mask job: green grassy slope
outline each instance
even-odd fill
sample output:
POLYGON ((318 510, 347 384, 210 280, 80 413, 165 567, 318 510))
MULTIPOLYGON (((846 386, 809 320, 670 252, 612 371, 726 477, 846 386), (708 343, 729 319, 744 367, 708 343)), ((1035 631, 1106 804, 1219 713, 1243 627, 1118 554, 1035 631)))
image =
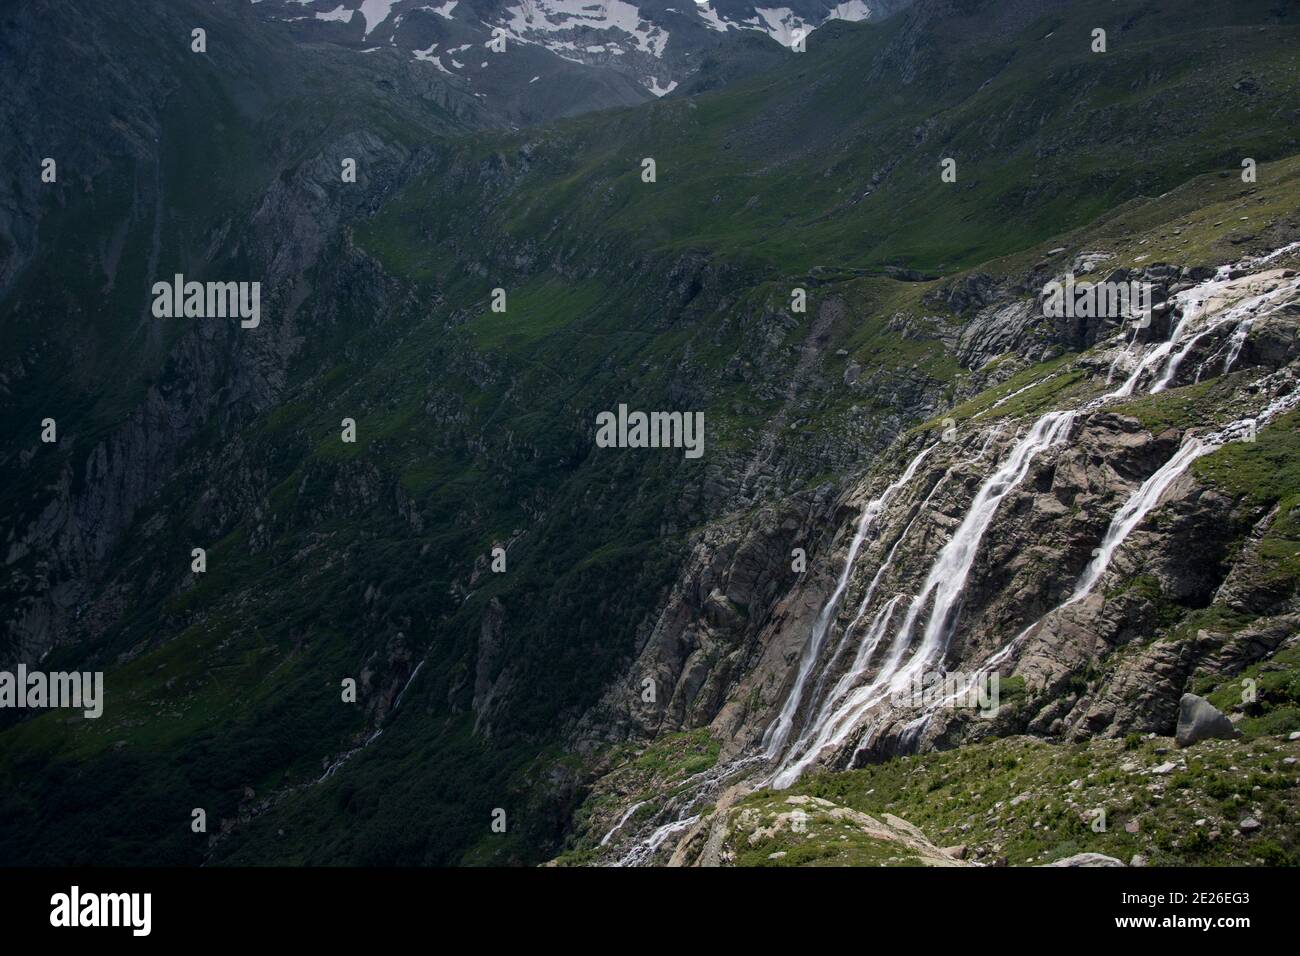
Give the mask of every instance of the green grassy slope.
POLYGON ((545 242, 545 263, 706 248, 715 256, 797 274, 815 266, 905 266, 950 272, 1061 234, 1136 196, 1160 194, 1199 172, 1239 169, 1246 148, 1260 163, 1295 152, 1296 52, 1300 22, 1272 3, 1189 3, 1074 3, 1046 8, 1026 4, 933 6, 875 25, 832 24, 821 30, 796 65, 764 74, 713 96, 665 101, 636 110, 597 114, 514 136, 480 138, 448 159, 362 231, 360 240, 396 271, 414 275, 450 275, 447 253, 497 266, 517 247, 545 242), (1090 52, 1091 30, 1108 28, 1108 52, 1090 52), (941 182, 941 159, 957 159, 957 183, 941 182), (642 183, 641 162, 649 156, 657 163, 657 183, 642 183))

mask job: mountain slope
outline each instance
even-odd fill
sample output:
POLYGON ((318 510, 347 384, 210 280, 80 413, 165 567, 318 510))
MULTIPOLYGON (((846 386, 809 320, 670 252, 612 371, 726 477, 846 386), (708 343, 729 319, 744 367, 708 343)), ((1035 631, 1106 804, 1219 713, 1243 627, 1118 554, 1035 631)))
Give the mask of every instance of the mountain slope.
MULTIPOLYGON (((286 44, 274 57, 319 65, 299 98, 268 82, 264 99, 231 94, 221 76, 183 74, 182 90, 213 89, 202 116, 253 100, 259 109, 230 114, 267 175, 249 176, 235 135, 197 141, 193 156, 163 154, 165 192, 214 202, 163 214, 164 240, 151 247, 131 186, 143 173, 114 173, 136 269, 112 315, 140 318, 149 274, 263 275, 269 306, 256 336, 228 323, 141 327, 140 334, 175 336, 147 352, 123 338, 98 378, 32 358, 20 372, 41 389, 14 389, 4 468, 15 475, 5 596, 12 658, 105 669, 112 706, 99 723, 42 715, 3 730, 4 848, 17 861, 397 863, 532 862, 609 830, 576 831, 622 743, 711 725, 732 756, 759 743, 797 676, 799 654, 839 572, 861 499, 899 477, 931 419, 965 417, 1047 373, 1082 392, 1085 374, 1062 356, 1094 347, 1114 330, 1043 320, 1033 294, 1074 256, 1099 248, 1127 269, 1214 267, 1294 240, 1294 187, 1295 17, 1268 4, 925 4, 878 24, 823 26, 798 60, 709 92, 510 133, 460 133, 500 120, 469 97, 437 110, 406 97, 384 60, 358 82, 352 52, 286 44), (620 405, 705 412, 705 457, 595 450, 594 415, 620 405), (45 407, 56 407, 67 443, 50 456, 33 439, 45 407), (1259 191, 1241 198, 1238 174, 1244 154, 1261 161, 1259 191), (354 192, 336 182, 340 159, 355 153, 365 179, 354 192), (1109 25, 1110 53, 1088 51, 1093 24, 1109 25), (335 124, 315 124, 319 98, 342 105, 335 124), (205 191, 224 177, 248 191, 228 200, 205 191), (189 831, 192 808, 208 808, 210 835, 189 831), (358 680, 359 705, 341 702, 340 682, 358 680), (190 573, 193 546, 207 548, 208 571, 190 573), (958 182, 940 180, 940 159, 957 158, 958 182), (790 308, 793 288, 809 290, 807 313, 790 308), (507 810, 507 834, 490 830, 494 809, 507 810), (793 548, 808 552, 808 573, 791 569, 793 548), (642 700, 645 677, 658 681, 654 707, 642 700), (358 441, 341 441, 343 419, 355 419, 358 441), (507 571, 490 568, 495 546, 506 549, 507 571), (656 182, 641 181, 644 158, 656 159, 656 182), (491 311, 494 288, 506 290, 506 312, 491 311)), ((16 355, 40 341, 30 324, 61 310, 27 291, 56 261, 42 238, 37 264, 18 264, 3 306, 16 355)), ((123 219, 105 212, 72 248, 99 268, 123 219)), ((672 803, 633 816, 611 854, 678 820, 672 803)), ((65 292, 83 318, 51 330, 51 344, 90 326, 95 287, 65 292)), ((1092 536, 1128 487, 1105 488, 1086 518, 1092 536)), ((1032 593, 1045 611, 1069 582, 1053 576, 1032 593)), ((1157 434, 1125 480, 1171 449, 1157 434)), ((970 494, 983 474, 973 466, 956 481, 970 494)), ((1083 662, 1072 659, 1050 679, 1071 681, 1083 662)))
MULTIPOLYGON (((1090 348, 1029 366, 1009 355, 993 362, 1014 375, 905 436, 862 485, 846 493, 836 548, 777 604, 761 631, 748 633, 733 659, 749 663, 710 725, 724 746, 717 766, 663 798, 632 787, 611 801, 604 780, 578 816, 577 859, 590 858, 592 841, 624 807, 639 804, 640 814, 593 858, 661 863, 733 813, 737 793, 768 785, 838 799, 845 785, 807 774, 1026 733, 1056 745, 1091 779, 1115 783, 1111 749, 1085 745, 1097 737, 1172 736, 1182 693, 1210 691, 1247 733, 1209 768, 1188 754, 1206 775, 1181 778, 1206 802, 1269 820, 1255 853, 1275 862, 1294 858, 1295 779, 1268 757, 1300 723, 1293 687, 1297 543, 1289 528, 1296 489, 1290 449, 1296 421, 1300 243, 1216 271, 1177 263, 1205 261, 1203 241, 1230 248, 1248 222, 1281 225, 1294 238, 1295 161, 1287 161, 1255 188, 1207 178, 1074 237, 1102 275, 1155 283, 1158 316, 1147 331, 1101 318, 1083 322, 1090 348), (1003 703, 991 720, 948 697, 919 699, 913 683, 940 672, 960 683, 982 673, 1000 673, 1003 703), (1269 807, 1249 801, 1224 773, 1235 756, 1283 773, 1269 783, 1269 807), (1142 265, 1158 240, 1185 247, 1158 264, 1142 265)), ((1140 850, 1152 838, 1090 841, 1086 803, 1044 848, 1048 859, 1088 851, 1140 850)), ((1220 818, 1215 837, 1182 844, 1166 830, 1158 850, 1163 863, 1210 862, 1229 848, 1212 842, 1237 821, 1220 818)), ((977 319, 1003 327, 1044 322, 1019 294, 989 302, 977 319)), ((718 594, 743 607, 749 596, 725 563, 726 550, 711 542, 718 594)), ((901 812, 892 784, 853 805, 870 813, 901 812)), ((650 641, 634 671, 661 674, 676 660, 650 641)), ((981 847, 995 856, 1009 838, 1022 854, 1034 841, 1011 824, 981 847)), ((1133 779, 1106 793, 1111 811, 1135 817, 1133 779)), ((910 773, 954 765, 928 759, 910 773)), ((951 835, 960 816, 940 816, 951 835)), ((1043 768, 1058 758, 1032 751, 1043 768)), ((1036 274, 1050 278, 1050 256, 1036 274)), ((908 820, 927 818, 908 805, 908 820)))

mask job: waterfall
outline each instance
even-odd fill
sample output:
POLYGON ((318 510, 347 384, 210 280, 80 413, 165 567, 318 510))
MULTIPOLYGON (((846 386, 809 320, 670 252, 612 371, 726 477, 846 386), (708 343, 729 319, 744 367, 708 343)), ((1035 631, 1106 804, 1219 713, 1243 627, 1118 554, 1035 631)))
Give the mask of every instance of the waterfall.
MULTIPOLYGON (((812 701, 823 700, 822 711, 808 726, 815 726, 824 715, 827 699, 822 696, 828 678, 832 676, 858 624, 863 620, 884 577, 893 565, 896 554, 935 495, 955 471, 950 467, 934 485, 927 496, 916 509, 902 532, 894 542, 873 577, 853 618, 844 629, 834 650, 821 670, 811 696, 812 701)), ((880 640, 881 631, 888 622, 879 613, 859 646, 851 672, 841 679, 830 699, 839 695, 847 678, 862 667, 880 640)), ((998 428, 993 428, 976 457, 967 460, 962 464, 971 464, 982 457, 998 428)), ((796 743, 796 747, 806 742, 807 726, 796 743)), ((899 594, 891 604, 901 599, 899 594)))
MULTIPOLYGON (((750 767, 767 761, 765 755, 760 751, 721 762, 674 785, 663 810, 658 814, 652 814, 651 819, 666 813, 673 813, 676 818, 658 826, 647 836, 632 843, 612 865, 622 867, 650 864, 657 852, 669 838, 691 827, 701 819, 701 808, 714 801, 732 779, 748 775, 750 767)), ((619 821, 602 839, 600 845, 605 847, 615 834, 626 825, 635 810, 649 801, 643 800, 625 810, 619 821)))
POLYGON ((365 739, 361 745, 346 752, 330 764, 322 776, 317 780, 317 784, 322 783, 333 775, 354 756, 366 748, 383 734, 383 729, 377 729, 365 739))
MULTIPOLYGON (((1039 453, 1061 441, 1068 433, 1076 412, 1055 410, 1042 416, 1012 450, 1000 467, 983 483, 962 522, 936 558, 918 594, 913 599, 901 627, 894 637, 888 657, 873 680, 848 694, 818 728, 816 735, 802 753, 789 752, 782 761, 772 782, 777 789, 787 787, 826 749, 843 743, 862 714, 885 697, 895 686, 902 686, 946 648, 954 620, 956 606, 984 534, 1003 499, 1018 485, 1039 453), (929 609, 918 646, 906 665, 902 657, 913 648, 913 632, 925 609, 929 609)), ((852 673, 849 679, 856 680, 862 674, 852 673)))
POLYGON ((1187 468, 1197 458, 1213 450, 1216 446, 1190 437, 1174 456, 1152 475, 1133 493, 1113 518, 1092 560, 1085 570, 1073 593, 1063 606, 1077 602, 1088 594, 1107 569, 1115 551, 1133 529, 1137 527, 1159 500, 1165 491, 1187 468))
POLYGON ((853 662, 848 671, 840 677, 830 694, 823 697, 821 706, 791 749, 793 753, 803 752, 812 736, 825 726, 833 707, 867 671, 871 660, 886 634, 895 611, 905 596, 900 593, 891 598, 877 613, 859 646, 853 662))
POLYGON ((699 821, 699 813, 686 818, 665 824, 657 828, 646 840, 632 846, 614 865, 618 867, 640 866, 641 864, 650 862, 657 851, 670 837, 687 829, 699 821))
POLYGON ((1055 377, 1057 373, 1053 373, 1043 378, 1035 380, 996 400, 992 404, 973 415, 971 420, 975 420, 1003 405, 1021 394, 1034 388, 1055 377))
POLYGON ((842 571, 832 594, 815 621, 810 638, 804 647, 796 679, 777 718, 765 733, 762 744, 770 758, 779 754, 791 731, 795 715, 802 700, 803 689, 816 662, 842 597, 847 587, 857 554, 873 522, 881 514, 892 495, 911 481, 921 463, 936 446, 932 445, 914 457, 902 476, 864 507, 842 571))
POLYGON ((606 846, 615 833, 620 830, 636 810, 648 802, 643 800, 635 803, 628 807, 616 823, 603 837, 600 842, 599 846, 606 846))
MULTIPOLYGON (((765 733, 762 744, 769 757, 778 756, 788 739, 793 727, 807 681, 820 656, 860 549, 870 528, 896 493, 912 481, 921 464, 937 446, 932 445, 914 456, 901 477, 865 506, 847 556, 845 565, 830 599, 824 606, 814 624, 810 639, 804 646, 794 686, 786 698, 779 716, 765 733)), ((897 541, 876 573, 855 616, 844 630, 831 659, 837 660, 850 634, 866 613, 871 600, 899 545, 906 537, 909 526, 897 541)), ((1000 429, 1000 425, 991 431, 977 455, 970 462, 981 459, 992 440, 1000 429)), ((814 690, 813 699, 817 699, 826 679, 824 670, 814 690)), ((922 511, 941 483, 952 473, 950 469, 932 491, 922 506, 922 511)))
POLYGON ((394 713, 400 706, 401 702, 408 688, 414 681, 425 661, 421 660, 413 671, 397 696, 392 709, 394 713))
MULTIPOLYGON (((369 735, 360 746, 350 749, 330 764, 323 775, 317 781, 318 785, 332 776, 346 763, 380 737, 383 733, 383 729, 379 728, 369 735)), ((385 717, 385 720, 391 718, 400 705, 404 695, 417 676, 425 661, 421 660, 414 669, 399 692, 391 709, 385 717)))
MULTIPOLYGON (((893 594, 876 608, 877 593, 899 550, 940 486, 960 467, 982 459, 1004 424, 1000 422, 987 432, 978 453, 946 471, 909 518, 872 577, 855 613, 823 668, 817 669, 863 546, 888 505, 914 478, 936 443, 913 458, 900 478, 864 507, 836 586, 816 619, 800 658, 799 670, 778 716, 763 737, 761 749, 693 777, 677 789, 690 794, 669 804, 677 818, 658 826, 628 849, 615 866, 648 864, 668 840, 701 820, 700 806, 728 780, 749 773, 748 764, 777 762, 762 784, 786 788, 825 753, 843 745, 872 710, 926 669, 940 667, 957 622, 966 581, 984 537, 1002 501, 1023 480, 1037 455, 1066 440, 1077 417, 1134 394, 1143 378, 1154 375, 1148 394, 1166 388, 1201 335, 1235 321, 1234 343, 1243 325, 1259 318, 1258 308, 1300 290, 1300 280, 1233 306, 1205 328, 1201 322, 1214 311, 1213 302, 1229 286, 1227 266, 1212 279, 1175 297, 1184 310, 1168 341, 1144 349, 1136 355, 1137 365, 1121 386, 1071 410, 1056 410, 1040 417, 1023 437, 1017 437, 1002 463, 980 487, 957 530, 935 558, 917 595, 893 594), (860 638, 851 664, 827 694, 823 692, 857 628, 869 615, 870 623, 860 638), (789 744, 796 716, 806 702, 810 716, 798 737, 789 744), (819 675, 810 695, 805 693, 814 670, 819 675), (892 629, 906 601, 907 611, 897 629, 892 629), (872 672, 883 648, 888 657, 872 672), (920 640, 912 640, 919 624, 920 640)), ((1086 597, 1103 577, 1117 551, 1196 459, 1300 405, 1300 388, 1268 405, 1256 418, 1239 420, 1213 434, 1188 438, 1170 460, 1145 480, 1114 514, 1092 560, 1059 610, 1086 597)), ((1029 625, 977 669, 989 672, 1007 660, 1050 612, 1029 625)), ((909 745, 919 740, 940 703, 928 707, 902 727, 902 740, 909 745)), ((621 830, 641 803, 628 808, 600 843, 604 846, 621 830)), ((1133 356, 1137 343, 1131 343, 1112 363, 1107 382, 1120 360, 1133 356)), ((1003 402, 1041 383, 1043 379, 1004 397, 1003 402)))
MULTIPOLYGON (((936 556, 896 631, 890 632, 905 595, 895 594, 876 611, 873 604, 883 577, 919 515, 951 470, 934 486, 918 513, 912 516, 868 584, 862 602, 823 669, 809 699, 812 716, 792 745, 786 746, 810 675, 823 655, 825 640, 846 590, 863 538, 894 495, 914 477, 918 464, 936 445, 915 457, 902 477, 866 507, 838 585, 817 619, 801 659, 799 673, 779 715, 762 740, 767 757, 780 758, 769 781, 776 788, 788 787, 825 752, 840 749, 868 713, 928 668, 941 666, 960 613, 960 603, 974 559, 1001 502, 1024 478, 1036 456, 1067 438, 1076 416, 1132 396, 1145 377, 1153 380, 1146 393, 1155 394, 1171 385, 1183 360, 1205 336, 1224 327, 1235 327, 1226 368, 1235 360, 1252 322, 1281 308, 1300 288, 1299 279, 1221 308, 1225 293, 1231 292, 1230 267, 1223 267, 1211 279, 1173 298, 1182 313, 1168 340, 1142 350, 1122 385, 1072 410, 1055 410, 1040 417, 980 488, 956 531, 936 556), (857 625, 873 612, 870 625, 859 641, 853 662, 828 693, 823 692, 857 625), (886 658, 874 666, 883 648, 886 658)), ((1237 422, 1214 435, 1188 439, 1170 460, 1143 482, 1114 515, 1093 558, 1062 607, 1077 602, 1090 593, 1107 569, 1116 551, 1193 461, 1222 444, 1247 423, 1253 428, 1300 401, 1300 390, 1253 419, 1237 422)), ((988 668, 1005 660, 1040 621, 1040 617, 986 663, 988 668)), ((920 738, 932 707, 905 727, 907 739, 920 738)), ((1119 361, 1134 354, 1132 344, 1112 362, 1107 382, 1119 361)), ((979 458, 993 437, 987 436, 979 458)))
POLYGON ((1238 264, 1238 268, 1257 269, 1295 251, 1300 250, 1300 240, 1286 245, 1260 257, 1248 257, 1238 264))
MULTIPOLYGON (((1224 312, 1198 332, 1177 352, 1170 358, 1163 373, 1151 389, 1152 394, 1160 392, 1169 386, 1183 360, 1201 339, 1223 327, 1236 324, 1243 345, 1251 323, 1262 317, 1255 314, 1260 307, 1295 292, 1300 283, 1293 282, 1290 286, 1284 285, 1241 302, 1224 312)), ((1181 332, 1199 321, 1206 312, 1206 304, 1212 301, 1213 294, 1221 291, 1228 284, 1220 280, 1210 280, 1211 293, 1197 300, 1194 307, 1188 310, 1170 341, 1171 346, 1179 342, 1181 332)), ((1264 317, 1278 310, 1279 306, 1265 312, 1264 317)))
POLYGON ((1234 332, 1230 344, 1228 353, 1225 359, 1223 370, 1225 374, 1230 371, 1238 356, 1245 342, 1254 320, 1246 320, 1234 332))
MULTIPOLYGON (((1199 458, 1214 451, 1224 444, 1254 433, 1274 418, 1300 405, 1300 389, 1274 401, 1257 416, 1234 421, 1219 431, 1203 438, 1189 438, 1171 458, 1136 490, 1114 516, 1093 559, 1085 569, 1069 598, 1022 630, 1013 640, 974 669, 972 676, 991 671, 1009 657, 1027 636, 1046 618, 1086 597, 1106 571, 1114 554, 1127 537, 1159 503, 1165 491, 1199 458)), ((947 697, 928 706, 922 714, 906 725, 901 739, 905 743, 918 737, 935 712, 964 694, 969 682, 947 697)))
MULTIPOLYGON (((1190 437, 1171 458, 1135 490, 1113 517, 1093 558, 1082 574, 1069 598, 1026 627, 1009 643, 981 664, 973 673, 986 673, 1005 660, 1040 623, 1052 614, 1085 598, 1108 569, 1113 555, 1130 534, 1158 504, 1164 493, 1196 459, 1216 449, 1220 443, 1212 438, 1205 441, 1190 437)), ((908 725, 927 722, 928 716, 963 692, 964 688, 928 708, 922 716, 908 725)))
MULTIPOLYGON (((887 628, 895 606, 904 598, 901 594, 894 596, 876 616, 858 647, 857 653, 849 671, 840 678, 830 695, 822 697, 827 680, 834 672, 852 633, 872 606, 872 601, 885 575, 893 565, 896 554, 933 498, 955 471, 955 467, 947 470, 931 489, 892 546, 870 582, 854 618, 845 629, 839 643, 818 678, 812 694, 812 701, 822 700, 822 704, 816 715, 807 725, 793 747, 796 752, 807 743, 809 734, 825 720, 832 703, 840 698, 865 671, 887 628)), ((1002 422, 989 429, 979 450, 975 455, 962 461, 961 466, 974 464, 983 458, 994 439, 1002 432, 1002 422)))

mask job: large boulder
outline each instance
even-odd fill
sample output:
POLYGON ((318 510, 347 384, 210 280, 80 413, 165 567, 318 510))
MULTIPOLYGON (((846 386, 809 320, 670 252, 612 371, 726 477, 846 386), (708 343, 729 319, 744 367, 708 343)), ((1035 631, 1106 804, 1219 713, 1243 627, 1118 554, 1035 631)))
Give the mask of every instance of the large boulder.
POLYGON ((1178 747, 1187 747, 1202 740, 1211 739, 1232 739, 1241 735, 1227 716, 1202 697, 1188 693, 1181 697, 1175 737, 1178 747))

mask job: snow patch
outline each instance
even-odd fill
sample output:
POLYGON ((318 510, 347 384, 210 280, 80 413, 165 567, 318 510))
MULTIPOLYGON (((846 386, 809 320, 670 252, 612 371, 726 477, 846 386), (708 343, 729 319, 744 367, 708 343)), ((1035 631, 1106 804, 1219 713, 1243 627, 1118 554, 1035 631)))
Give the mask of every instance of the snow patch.
POLYGON ((834 6, 827 16, 826 20, 836 19, 851 22, 859 22, 869 19, 872 14, 870 7, 862 0, 849 0, 834 6))
POLYGON ((440 71, 449 75, 453 75, 450 70, 443 66, 439 56, 433 54, 433 50, 439 45, 435 43, 425 50, 417 50, 413 51, 414 57, 418 60, 431 63, 440 71))
POLYGON ((417 9, 430 11, 444 18, 449 20, 453 19, 452 14, 458 4, 459 0, 450 0, 441 7, 427 5, 417 9))
POLYGON ((696 8, 697 13, 708 28, 718 32, 725 32, 736 27, 733 22, 722 19, 719 14, 706 4, 699 4, 696 8))
POLYGON ((640 51, 661 57, 669 38, 668 30, 643 19, 637 6, 622 0, 610 0, 597 4, 584 0, 523 0, 516 5, 506 7, 504 25, 521 40, 538 43, 552 50, 556 45, 572 48, 572 44, 556 44, 549 35, 585 30, 599 30, 618 31, 626 35, 640 51))
POLYGON ((366 22, 365 36, 367 36, 388 17, 396 0, 364 0, 359 11, 366 22))
POLYGON ((337 21, 345 23, 350 23, 354 11, 346 8, 340 4, 335 10, 327 12, 315 12, 315 18, 324 21, 337 21))
POLYGON ((784 46, 791 46, 793 39, 792 34, 795 29, 803 29, 805 38, 811 30, 807 22, 797 15, 789 8, 755 8, 755 12, 766 22, 766 32, 784 46))
POLYGON ((653 77, 646 77, 643 84, 657 97, 661 97, 673 91, 678 85, 677 81, 673 80, 669 82, 666 86, 660 87, 657 78, 653 77))

